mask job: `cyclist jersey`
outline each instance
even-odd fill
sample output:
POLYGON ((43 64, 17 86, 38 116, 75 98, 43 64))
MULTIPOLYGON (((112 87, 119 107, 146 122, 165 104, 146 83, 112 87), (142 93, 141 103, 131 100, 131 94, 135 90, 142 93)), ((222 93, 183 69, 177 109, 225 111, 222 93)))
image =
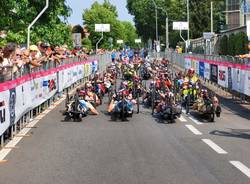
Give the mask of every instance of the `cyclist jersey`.
POLYGON ((198 77, 194 76, 190 79, 189 77, 185 77, 184 82, 184 83, 188 81, 189 82, 191 82, 191 84, 195 84, 198 80, 198 77))
POLYGON ((165 87, 166 85, 169 89, 170 88, 172 84, 170 80, 165 80, 165 87))

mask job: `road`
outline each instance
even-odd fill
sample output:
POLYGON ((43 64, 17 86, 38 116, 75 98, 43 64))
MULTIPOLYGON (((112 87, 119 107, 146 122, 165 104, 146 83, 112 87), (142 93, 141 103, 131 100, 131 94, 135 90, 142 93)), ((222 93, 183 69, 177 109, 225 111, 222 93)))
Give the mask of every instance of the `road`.
POLYGON ((152 117, 149 109, 141 107, 141 113, 134 116, 126 122, 116 122, 110 121, 110 117, 105 114, 107 103, 97 109, 102 113, 98 116, 88 116, 81 122, 62 122, 63 117, 59 111, 64 108, 64 102, 54 107, 46 116, 42 115, 38 119, 37 128, 32 128, 29 133, 30 137, 24 137, 4 159, 8 161, 0 164, 0 184, 96 184, 237 184, 250 184, 250 125, 249 116, 231 110, 224 106, 222 115, 220 119, 216 119, 216 123, 203 122, 197 115, 189 116, 184 115, 173 124, 165 124, 152 117))

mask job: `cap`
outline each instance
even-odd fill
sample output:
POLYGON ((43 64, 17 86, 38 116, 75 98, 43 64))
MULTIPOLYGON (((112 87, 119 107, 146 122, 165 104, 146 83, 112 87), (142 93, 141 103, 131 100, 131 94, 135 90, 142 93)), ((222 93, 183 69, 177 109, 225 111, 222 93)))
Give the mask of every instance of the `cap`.
POLYGON ((38 47, 35 45, 31 45, 29 49, 31 50, 29 51, 39 51, 38 47))

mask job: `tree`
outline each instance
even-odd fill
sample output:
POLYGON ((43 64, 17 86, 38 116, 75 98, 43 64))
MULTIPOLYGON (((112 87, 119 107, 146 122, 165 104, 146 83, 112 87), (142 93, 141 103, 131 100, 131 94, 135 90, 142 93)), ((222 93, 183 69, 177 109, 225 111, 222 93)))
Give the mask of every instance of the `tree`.
MULTIPOLYGON (((0 1, 0 16, 2 17, 0 21, 0 30, 5 30, 9 32, 5 41, 14 41, 20 44, 26 43, 27 35, 27 27, 38 14, 42 9, 45 5, 45 1, 31 0, 21 0, 17 1, 13 0, 6 1, 0 1)), ((56 45, 63 43, 73 44, 69 42, 72 36, 68 37, 71 31, 65 22, 66 18, 70 15, 71 9, 65 4, 66 0, 54 0, 50 2, 49 7, 41 17, 36 23, 32 29, 31 34, 31 42, 35 44, 37 40, 41 41, 45 40, 52 43, 56 45), (54 36, 48 36, 48 34, 52 34, 53 32, 54 36), (65 21, 61 21, 63 18, 65 21)))
POLYGON ((229 36, 225 35, 221 38, 220 43, 220 54, 223 55, 228 55, 228 37, 229 36))
POLYGON ((133 26, 131 22, 123 21, 122 23, 124 27, 125 39, 124 41, 126 45, 128 45, 133 48, 137 47, 137 45, 135 43, 135 39, 139 38, 138 37, 138 35, 137 35, 135 27, 133 26))
POLYGON ((235 54, 235 44, 234 44, 236 40, 236 38, 235 34, 231 34, 229 37, 228 42, 228 55, 230 55, 234 56, 235 54))
POLYGON ((88 38, 84 38, 82 41, 82 46, 87 49, 90 50, 92 49, 92 43, 90 39, 88 38))
MULTIPOLYGON (((179 31, 172 31, 172 21, 187 21, 186 0, 154 0, 158 7, 158 15, 159 35, 163 36, 161 41, 165 42, 165 20, 166 16, 165 12, 169 13, 168 14, 169 22, 169 36, 170 46, 175 47, 176 43, 182 41, 179 35, 179 31)), ((152 0, 127 0, 127 8, 130 14, 134 16, 135 25, 139 36, 142 36, 145 41, 151 38, 155 39, 155 8, 152 0)), ((197 38, 202 36, 203 32, 210 31, 210 1, 206 0, 194 1, 196 0, 190 0, 190 38, 197 38)), ((219 32, 221 24, 225 21, 225 15, 222 13, 225 9, 225 0, 214 0, 214 31, 219 32)), ((187 40, 187 35, 186 31, 183 31, 183 35, 187 40)))
POLYGON ((247 33, 241 32, 240 32, 236 34, 235 37, 235 43, 234 41, 235 47, 235 53, 233 54, 237 55, 246 54, 248 50, 247 48, 248 42, 248 38, 246 34, 247 33))
POLYGON ((105 33, 104 34, 104 38, 102 42, 100 43, 100 47, 105 48, 109 48, 110 46, 108 42, 108 38, 110 37, 114 39, 115 40, 120 39, 125 40, 126 35, 124 33, 124 26, 117 18, 116 12, 113 9, 111 12, 111 10, 107 4, 110 2, 106 1, 105 0, 104 4, 100 4, 97 2, 93 3, 90 9, 85 9, 83 13, 83 21, 90 33, 90 37, 89 37, 92 43, 97 43, 101 36, 101 33, 99 33, 95 32, 95 24, 110 24, 111 30, 111 32, 105 33))

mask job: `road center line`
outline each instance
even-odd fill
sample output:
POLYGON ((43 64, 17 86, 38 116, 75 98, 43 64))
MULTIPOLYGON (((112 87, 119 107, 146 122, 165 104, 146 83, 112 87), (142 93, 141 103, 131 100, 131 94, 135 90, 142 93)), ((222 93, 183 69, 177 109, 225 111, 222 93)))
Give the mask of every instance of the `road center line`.
POLYGON ((188 118, 198 125, 202 125, 203 123, 200 122, 191 116, 188 117, 188 118))
POLYGON ((238 161, 230 161, 231 164, 238 169, 248 177, 250 178, 250 169, 242 163, 238 161))
POLYGON ((182 116, 180 116, 179 120, 182 122, 187 122, 187 120, 182 116))
POLYGON ((219 154, 227 154, 227 152, 220 147, 211 140, 209 139, 202 139, 203 143, 204 142, 215 151, 219 154))
POLYGON ((185 125, 190 131, 196 135, 202 135, 202 133, 192 125, 185 125))

